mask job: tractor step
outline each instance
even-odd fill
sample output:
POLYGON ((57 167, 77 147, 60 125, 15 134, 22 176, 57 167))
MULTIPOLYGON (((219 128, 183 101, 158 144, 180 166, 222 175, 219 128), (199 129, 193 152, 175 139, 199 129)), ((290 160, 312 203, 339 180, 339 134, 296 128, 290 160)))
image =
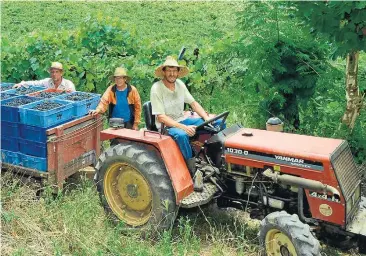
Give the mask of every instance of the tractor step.
POLYGON ((190 208, 205 204, 212 200, 212 199, 214 195, 218 190, 218 189, 215 184, 210 183, 206 182, 208 183, 204 183, 203 190, 202 192, 197 192, 195 191, 188 196, 182 200, 180 207, 185 208, 190 208))

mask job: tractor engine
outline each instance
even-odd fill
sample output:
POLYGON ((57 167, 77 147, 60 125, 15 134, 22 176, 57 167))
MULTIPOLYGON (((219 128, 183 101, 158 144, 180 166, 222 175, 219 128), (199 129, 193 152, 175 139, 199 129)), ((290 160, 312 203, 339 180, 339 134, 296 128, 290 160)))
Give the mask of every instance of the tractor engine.
POLYGON ((253 129, 243 128, 239 125, 234 125, 211 137, 205 144, 205 152, 211 163, 220 170, 220 180, 223 185, 222 194, 218 199, 218 206, 251 209, 256 213, 260 213, 258 217, 265 216, 268 212, 282 210, 298 214, 301 220, 308 223, 318 221, 335 224, 343 228, 352 221, 361 199, 361 178, 353 159, 347 142, 343 140, 324 138, 253 129))

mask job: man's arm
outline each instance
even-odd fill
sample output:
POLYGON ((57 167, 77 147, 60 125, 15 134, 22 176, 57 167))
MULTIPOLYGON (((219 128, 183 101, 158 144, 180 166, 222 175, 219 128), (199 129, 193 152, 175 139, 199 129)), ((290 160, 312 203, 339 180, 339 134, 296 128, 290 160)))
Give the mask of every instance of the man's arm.
POLYGON ((178 80, 177 80, 184 88, 184 102, 189 104, 196 113, 205 120, 207 120, 210 118, 200 104, 196 101, 195 100, 188 90, 186 86, 182 81, 178 80))
POLYGON ((22 81, 19 83, 14 85, 13 88, 19 88, 19 87, 32 85, 37 86, 47 86, 49 78, 46 78, 46 79, 30 81, 22 81))
POLYGON ((195 126, 187 126, 178 122, 174 120, 168 116, 164 114, 160 114, 158 115, 157 116, 158 120, 160 123, 164 123, 165 126, 177 128, 184 130, 189 136, 193 136, 195 133, 195 126))
POLYGON ((195 101, 190 104, 190 105, 195 112, 206 121, 207 119, 208 121, 209 117, 205 110, 202 107, 197 101, 195 101))
POLYGON ((104 113, 107 109, 109 105, 110 101, 110 94, 111 86, 107 88, 107 89, 104 93, 96 109, 95 110, 91 110, 90 109, 89 114, 94 115, 101 114, 99 113, 104 113))
POLYGON ((135 106, 134 114, 135 118, 133 126, 134 131, 135 130, 137 130, 141 119, 141 101, 140 96, 136 88, 135 87, 134 100, 134 108, 135 106))

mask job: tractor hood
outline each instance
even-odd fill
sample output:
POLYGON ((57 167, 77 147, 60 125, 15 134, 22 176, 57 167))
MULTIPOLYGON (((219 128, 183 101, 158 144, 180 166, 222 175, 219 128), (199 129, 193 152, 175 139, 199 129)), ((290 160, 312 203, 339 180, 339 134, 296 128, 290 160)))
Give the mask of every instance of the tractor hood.
POLYGON ((309 164, 329 160, 332 154, 343 144, 347 144, 347 142, 343 140, 317 137, 286 133, 246 128, 242 128, 226 138, 224 143, 225 149, 225 155, 232 155, 261 160, 270 160, 270 162, 290 162, 301 165, 308 162, 309 164))

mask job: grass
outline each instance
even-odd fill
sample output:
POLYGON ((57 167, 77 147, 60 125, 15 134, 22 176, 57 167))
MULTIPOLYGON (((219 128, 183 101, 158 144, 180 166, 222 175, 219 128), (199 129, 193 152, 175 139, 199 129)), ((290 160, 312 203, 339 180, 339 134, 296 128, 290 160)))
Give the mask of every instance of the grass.
POLYGON ((195 210, 181 213, 172 230, 160 234, 155 238, 143 239, 135 233, 126 233, 123 229, 123 223, 115 224, 105 213, 100 203, 98 194, 94 185, 90 180, 83 178, 79 180, 79 184, 68 183, 62 193, 53 196, 50 192, 50 186, 46 188, 39 199, 36 195, 36 187, 28 184, 23 184, 21 180, 9 173, 4 173, 1 178, 2 210, 1 216, 2 228, 2 242, 1 255, 154 255, 240 255, 249 248, 253 252, 257 252, 257 244, 250 245, 243 239, 248 236, 254 240, 256 231, 249 227, 246 235, 247 224, 240 224, 227 215, 222 215, 218 218, 208 213, 208 209, 195 210), (246 249, 243 244, 247 244, 246 249))
MULTIPOLYGON (((41 196, 37 197, 37 186, 31 183, 24 183, 19 177, 9 173, 3 173, 1 179, 1 222, 2 226, 1 237, 1 255, 163 255, 211 255, 215 256, 230 255, 260 255, 262 249, 259 246, 257 236, 259 221, 250 220, 247 213, 231 209, 221 210, 212 205, 190 210, 181 210, 172 230, 157 234, 154 238, 145 237, 144 239, 136 233, 125 231, 123 223, 114 223, 102 208, 94 183, 82 176, 69 180, 62 192, 54 196, 51 192, 52 188, 46 186, 41 196)), ((342 253, 333 248, 324 246, 323 255, 359 255, 353 251, 342 253)))

